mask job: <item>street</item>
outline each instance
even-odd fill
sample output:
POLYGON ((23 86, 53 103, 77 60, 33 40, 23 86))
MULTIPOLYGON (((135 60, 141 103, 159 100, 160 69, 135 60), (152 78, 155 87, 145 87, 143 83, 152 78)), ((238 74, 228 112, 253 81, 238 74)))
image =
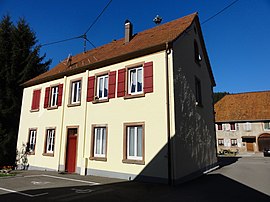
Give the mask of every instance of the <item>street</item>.
POLYGON ((177 186, 171 187, 167 185, 148 183, 125 181, 117 179, 113 179, 89 176, 83 176, 67 174, 62 175, 55 172, 35 171, 23 171, 14 177, 4 177, 0 178, 0 201, 94 201, 239 201, 270 201, 270 177, 269 173, 270 167, 270 158, 257 156, 249 157, 224 157, 220 158, 220 168, 199 178, 177 186))

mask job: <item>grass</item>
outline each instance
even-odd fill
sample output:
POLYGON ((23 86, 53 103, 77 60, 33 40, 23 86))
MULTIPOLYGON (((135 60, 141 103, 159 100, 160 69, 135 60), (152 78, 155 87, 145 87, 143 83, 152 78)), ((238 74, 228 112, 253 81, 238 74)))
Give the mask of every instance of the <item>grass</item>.
POLYGON ((14 176, 16 175, 12 173, 11 174, 9 173, 0 173, 0 177, 14 176))

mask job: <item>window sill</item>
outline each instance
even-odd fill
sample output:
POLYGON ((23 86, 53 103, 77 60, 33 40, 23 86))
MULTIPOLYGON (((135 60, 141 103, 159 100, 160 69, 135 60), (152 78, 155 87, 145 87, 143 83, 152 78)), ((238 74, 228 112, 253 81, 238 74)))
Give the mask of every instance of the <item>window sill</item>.
POLYGON ((53 152, 52 154, 48 153, 44 153, 41 155, 46 156, 54 157, 54 156, 53 152))
POLYGON ((106 162, 107 160, 107 158, 105 157, 89 157, 89 161, 90 160, 102 161, 106 162))
POLYGON ((58 106, 54 106, 52 107, 48 107, 47 110, 51 110, 58 109, 58 106))
POLYGON ((97 99, 99 98, 95 99, 95 100, 91 102, 94 104, 100 103, 109 102, 109 98, 103 99, 97 99))
POLYGON ((142 94, 135 94, 131 95, 133 94, 128 94, 124 96, 124 99, 129 99, 136 98, 145 97, 145 93, 140 93, 142 94))
POLYGON ((27 152, 27 155, 35 155, 35 152, 27 152))
POLYGON ((145 165, 145 164, 144 160, 134 160, 128 159, 124 159, 123 158, 122 163, 132 164, 145 165))
POLYGON ((69 107, 73 107, 80 106, 82 104, 80 103, 76 103, 72 104, 68 104, 67 106, 69 107))
POLYGON ((30 112, 38 112, 40 110, 38 109, 31 109, 30 112))

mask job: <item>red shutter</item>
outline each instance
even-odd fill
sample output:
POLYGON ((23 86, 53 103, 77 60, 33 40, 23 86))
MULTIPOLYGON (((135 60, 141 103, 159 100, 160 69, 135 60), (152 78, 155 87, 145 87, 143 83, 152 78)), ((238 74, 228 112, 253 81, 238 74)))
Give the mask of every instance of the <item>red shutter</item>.
POLYGON ((116 71, 113 71, 109 73, 109 87, 108 91, 109 89, 108 97, 111 98, 115 98, 115 94, 116 82, 116 71))
POLYGON ((125 68, 123 69, 118 70, 118 84, 117 93, 117 97, 121 97, 125 96, 125 74, 126 70, 125 68))
POLYGON ((59 84, 58 89, 58 95, 57 106, 61 106, 62 105, 62 101, 63 89, 63 84, 59 84))
POLYGON ((94 88, 95 80, 95 76, 90 76, 92 77, 88 77, 88 81, 87 96, 87 102, 90 102, 94 100, 94 88))
POLYGON ((44 106, 44 108, 48 108, 49 104, 50 89, 50 87, 47 87, 45 90, 44 106))
POLYGON ((149 93, 153 92, 153 62, 149 62, 144 64, 144 93, 149 93))
POLYGON ((40 97, 41 90, 39 89, 40 90, 35 90, 33 91, 32 102, 31 110, 35 110, 39 109, 40 97))

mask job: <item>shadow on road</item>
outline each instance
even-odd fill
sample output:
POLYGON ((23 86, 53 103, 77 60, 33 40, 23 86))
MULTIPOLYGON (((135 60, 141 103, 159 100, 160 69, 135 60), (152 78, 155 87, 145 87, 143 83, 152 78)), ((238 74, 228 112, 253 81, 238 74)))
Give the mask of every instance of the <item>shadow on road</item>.
POLYGON ((42 193, 49 193, 45 195, 33 197, 31 197, 20 195, 16 193, 0 194, 0 201, 41 201, 96 201, 141 201, 185 201, 183 202, 192 201, 235 201, 240 202, 253 201, 270 201, 270 197, 260 192, 242 184, 224 176, 219 174, 208 174, 210 175, 205 175, 192 181, 173 187, 166 185, 136 182, 133 181, 108 184, 107 185, 67 187, 45 189, 27 190, 22 192, 24 193, 34 195, 42 193))
POLYGON ((220 167, 222 167, 227 166, 234 163, 238 161, 241 157, 218 157, 218 162, 220 167))

